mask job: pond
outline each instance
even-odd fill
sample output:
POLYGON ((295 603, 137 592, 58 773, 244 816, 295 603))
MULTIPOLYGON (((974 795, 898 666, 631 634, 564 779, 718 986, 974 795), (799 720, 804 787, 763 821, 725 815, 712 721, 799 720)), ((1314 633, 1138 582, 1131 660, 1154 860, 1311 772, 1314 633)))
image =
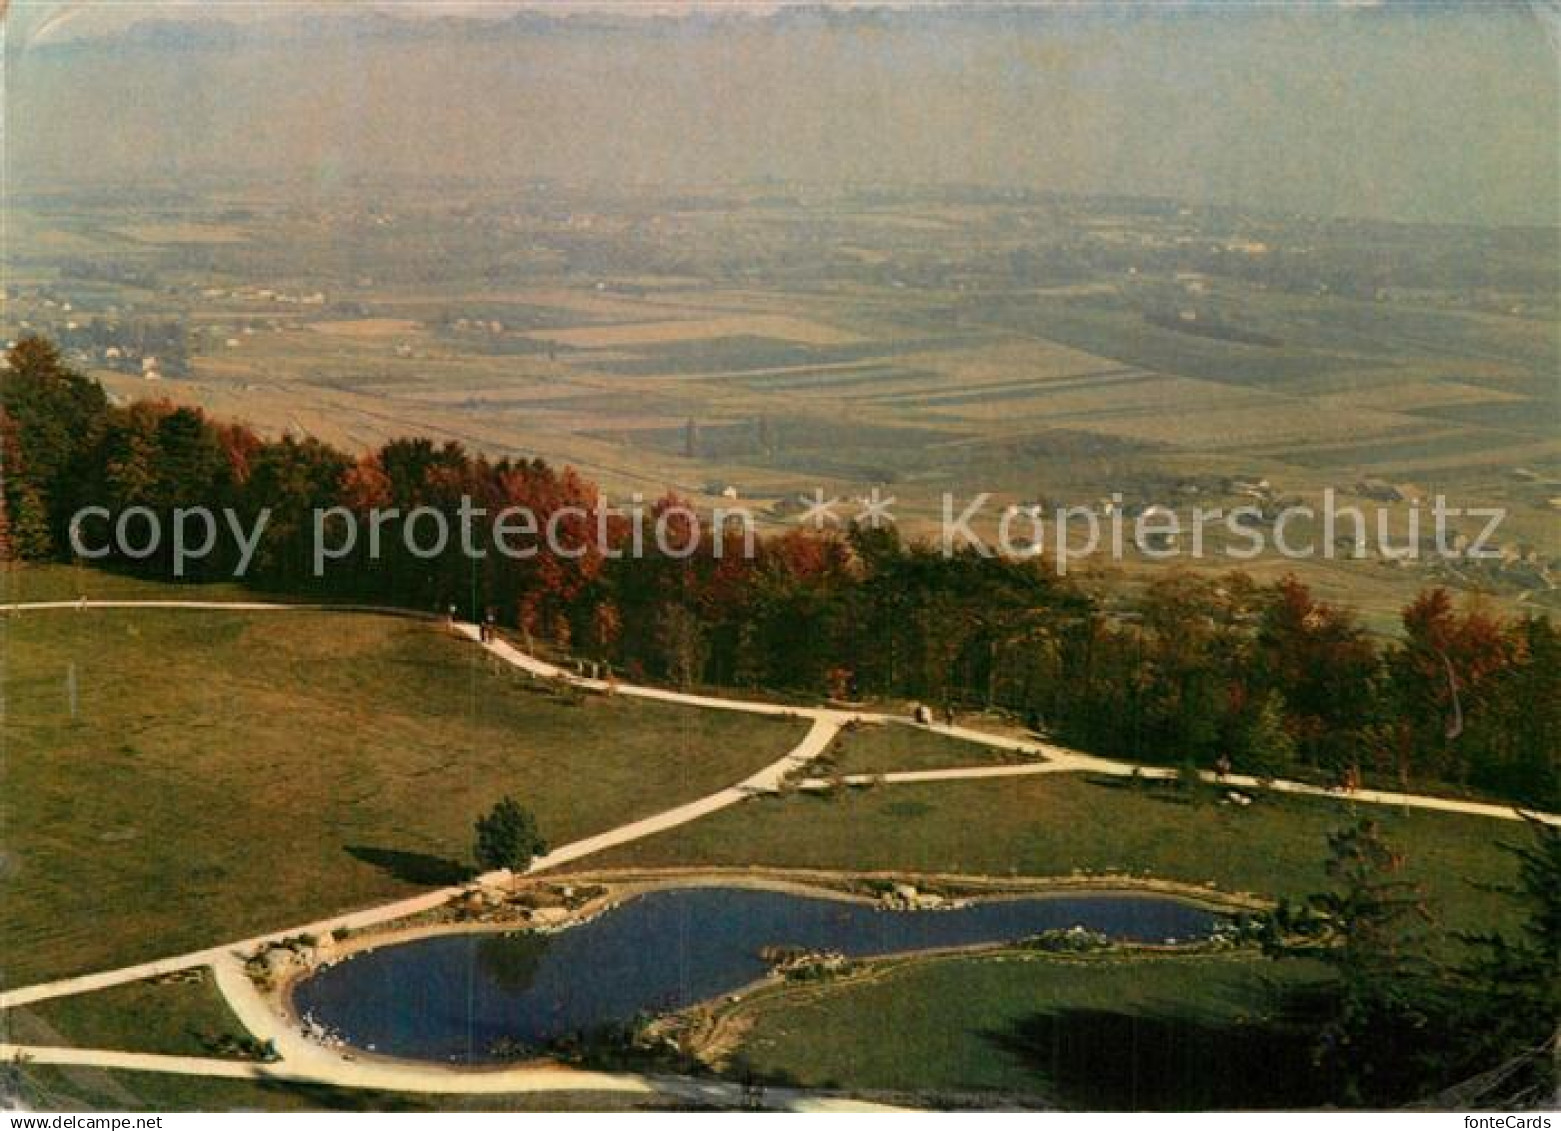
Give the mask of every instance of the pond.
POLYGON ((586 924, 552 934, 469 931, 437 935, 371 950, 321 970, 294 988, 294 1007, 353 1046, 392 1057, 477 1063, 494 1060, 505 1042, 537 1049, 559 1037, 678 1008, 736 990, 762 977, 768 968, 759 951, 773 945, 837 951, 852 957, 880 956, 927 949, 1013 941, 1049 929, 1082 926, 1128 942, 1186 941, 1207 936, 1220 916, 1172 898, 1115 894, 1052 896, 983 902, 953 910, 904 912, 837 900, 762 890, 704 887, 655 891, 632 898, 586 924))

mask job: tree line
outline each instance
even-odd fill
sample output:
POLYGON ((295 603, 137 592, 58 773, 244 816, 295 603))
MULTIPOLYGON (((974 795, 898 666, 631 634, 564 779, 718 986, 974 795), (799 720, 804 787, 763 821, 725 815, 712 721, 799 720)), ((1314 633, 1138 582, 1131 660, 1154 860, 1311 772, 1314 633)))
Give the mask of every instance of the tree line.
MULTIPOLYGON (((1058 574, 1042 559, 985 558, 972 549, 948 555, 885 527, 763 536, 746 556, 733 530, 701 530, 702 550, 686 557, 606 553, 631 538, 625 518, 603 519, 608 546, 598 544, 598 489, 577 473, 536 460, 489 459, 455 444, 408 437, 356 456, 311 439, 263 439, 247 427, 168 403, 111 404, 99 385, 66 366, 50 342, 26 337, 11 350, 0 387, 0 461, 4 472, 0 538, 9 557, 31 561, 70 560, 70 519, 86 504, 171 516, 176 507, 230 508, 248 521, 266 507, 271 517, 245 580, 268 591, 494 616, 528 638, 635 678, 851 698, 907 698, 954 710, 1005 710, 1058 741, 1105 755, 1278 777, 1468 788, 1546 809, 1561 801, 1561 642, 1548 616, 1506 616, 1429 589, 1402 611, 1402 636, 1388 643, 1371 636, 1350 608, 1320 599, 1293 576, 1264 586, 1237 572, 1217 578, 1172 574, 1139 588, 1106 590, 1058 574), (432 559, 410 553, 393 520, 374 561, 365 540, 321 577, 311 568, 316 511, 435 508, 455 523, 463 497, 491 514, 515 505, 557 525, 578 556, 467 557, 456 542, 432 559)), ((237 549, 221 545, 186 575, 196 581, 232 577, 237 549)), ((172 580, 166 547, 143 559, 112 557, 104 565, 172 580)), ((670 495, 648 506, 652 515, 671 515, 679 501, 670 495)))

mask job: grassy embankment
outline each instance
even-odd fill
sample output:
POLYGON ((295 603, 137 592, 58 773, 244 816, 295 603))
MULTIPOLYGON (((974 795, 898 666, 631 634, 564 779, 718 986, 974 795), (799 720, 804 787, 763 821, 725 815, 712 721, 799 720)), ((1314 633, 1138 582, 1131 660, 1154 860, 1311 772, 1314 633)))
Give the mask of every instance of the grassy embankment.
POLYGON ((1061 773, 1036 777, 881 786, 770 798, 592 857, 581 868, 706 864, 1026 876, 1114 875, 1162 880, 1272 898, 1310 894, 1325 887, 1326 836, 1361 812, 1380 820, 1388 839, 1407 855, 1406 875, 1422 883, 1444 930, 1500 926, 1511 912, 1507 900, 1486 888, 1515 879, 1514 861, 1498 844, 1524 842, 1523 826, 1494 819, 1351 803, 1341 800, 1261 794, 1249 808, 1220 803, 1213 791, 1193 802, 1173 787, 1061 773))
POLYGON ((964 741, 931 731, 905 725, 864 725, 844 730, 816 764, 816 776, 868 774, 1002 764, 1023 759, 1008 750, 964 741))
POLYGON ((9 986, 126 964, 291 925, 457 880, 469 864, 472 820, 506 792, 533 808, 549 841, 557 845, 671 807, 732 784, 783 754, 803 734, 803 723, 607 697, 558 693, 429 624, 361 614, 111 610, 12 614, 0 621, 6 703, 4 829, 6 896, 0 909, 0 949, 9 986))
POLYGON ((1256 957, 1200 956, 1062 958, 1008 953, 879 963, 862 979, 762 991, 733 1007, 729 1018, 744 1034, 735 1069, 812 1088, 845 1086, 919 1095, 1005 1093, 1071 1109, 1192 1110, 1309 1105, 1322 1099, 1307 1075, 1306 1035, 1274 1018, 1273 983, 1299 985, 1318 976, 1318 968, 1302 963, 1277 965, 1256 957), (1275 1072, 1279 1064, 1294 1064, 1296 1071, 1275 1072))
POLYGON ((197 969, 166 979, 135 982, 94 992, 49 999, 0 1014, 0 1028, 8 1041, 23 1044, 124 1050, 178 1056, 259 1059, 251 1036, 233 1013, 207 970, 197 969))

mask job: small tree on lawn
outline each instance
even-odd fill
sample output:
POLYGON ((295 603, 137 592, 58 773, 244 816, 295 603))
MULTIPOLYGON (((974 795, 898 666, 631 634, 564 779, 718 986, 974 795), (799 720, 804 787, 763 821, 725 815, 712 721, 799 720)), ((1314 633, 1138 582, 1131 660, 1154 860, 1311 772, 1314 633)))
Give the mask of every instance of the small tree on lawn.
POLYGON ((475 854, 478 865, 485 870, 507 869, 517 873, 526 871, 535 855, 546 852, 546 844, 539 831, 533 814, 518 803, 513 797, 506 795, 485 815, 478 818, 475 824, 476 837, 475 854))

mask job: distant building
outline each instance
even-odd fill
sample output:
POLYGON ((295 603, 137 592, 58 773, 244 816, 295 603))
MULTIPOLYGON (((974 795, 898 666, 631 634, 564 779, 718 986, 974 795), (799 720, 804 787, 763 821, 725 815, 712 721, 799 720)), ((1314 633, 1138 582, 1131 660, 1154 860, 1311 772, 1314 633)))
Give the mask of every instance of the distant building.
POLYGON ((1423 496, 1421 489, 1414 484, 1406 483, 1393 484, 1379 479, 1365 479, 1356 484, 1356 493, 1380 502, 1418 502, 1423 496))

